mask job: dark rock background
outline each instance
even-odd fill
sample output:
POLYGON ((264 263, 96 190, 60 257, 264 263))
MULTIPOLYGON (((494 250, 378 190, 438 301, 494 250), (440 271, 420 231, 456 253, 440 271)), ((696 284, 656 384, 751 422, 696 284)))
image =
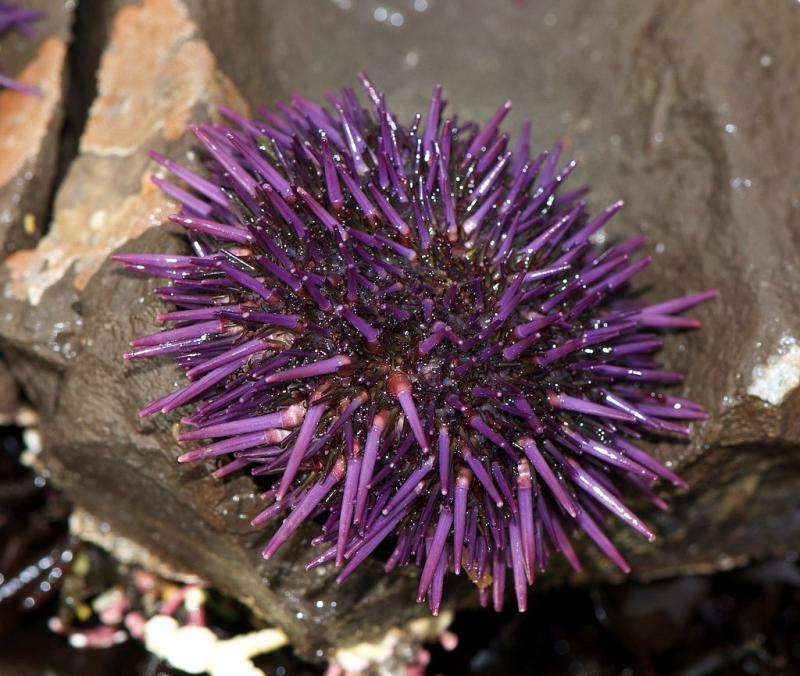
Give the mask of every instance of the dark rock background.
MULTIPOLYGON (((691 492, 672 497, 670 514, 648 514, 660 538, 653 545, 638 541, 620 528, 617 537, 639 580, 728 569, 799 545, 800 337, 798 245, 800 237, 800 70, 800 4, 786 0, 767 5, 744 0, 556 2, 522 1, 352 0, 319 1, 81 0, 75 9, 67 2, 63 23, 42 25, 36 36, 66 35, 72 13, 74 35, 66 58, 72 86, 54 114, 40 154, 60 183, 54 190, 49 179, 36 186, 37 223, 53 208, 48 233, 35 248, 7 256, 0 271, 0 352, 13 380, 41 415, 45 462, 64 491, 76 502, 175 566, 196 572, 287 632, 304 655, 374 635, 422 611, 413 604, 410 582, 401 575, 386 577, 373 565, 339 589, 330 570, 308 576, 301 565, 309 556, 300 536, 268 565, 257 554, 264 536, 246 526, 257 506, 245 479, 216 484, 201 468, 176 465, 177 447, 167 420, 139 421, 135 411, 173 385, 177 373, 168 365, 125 366, 120 357, 130 337, 153 330, 156 305, 147 295, 152 283, 126 275, 104 260, 115 250, 161 250, 181 244, 162 223, 171 206, 148 185, 150 148, 178 156, 189 148, 183 134, 188 120, 212 114, 217 103, 270 103, 297 90, 315 99, 366 69, 404 118, 423 108, 434 82, 442 81, 452 108, 483 121, 508 97, 514 100, 509 129, 530 116, 538 146, 562 136, 581 165, 578 179, 592 184, 592 204, 599 209, 620 196, 628 203, 607 234, 646 232, 656 261, 643 280, 652 299, 718 287, 722 298, 697 310, 705 329, 671 339, 667 362, 688 375, 681 392, 705 404, 714 416, 695 428, 691 443, 661 444, 653 451, 688 478, 691 492)), ((584 579, 616 582, 619 576, 598 558, 584 579)), ((0 215, 23 203, 0 189, 0 215)), ((542 586, 564 583, 564 574, 556 570, 538 582, 542 586)), ((8 234, 7 250, 33 245, 8 234)), ((15 228, 26 211, 10 212, 15 228)))

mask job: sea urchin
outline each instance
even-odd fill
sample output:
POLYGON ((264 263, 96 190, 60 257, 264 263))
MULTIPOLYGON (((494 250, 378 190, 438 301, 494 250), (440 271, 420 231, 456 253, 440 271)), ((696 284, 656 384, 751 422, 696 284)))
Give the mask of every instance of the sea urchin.
POLYGON ((146 407, 141 416, 192 405, 180 442, 213 441, 180 455, 181 462, 227 457, 214 477, 245 469, 255 477, 275 477, 261 496, 268 505, 251 523, 283 520, 262 553, 270 558, 304 522, 319 518, 323 530, 314 542, 325 546, 308 567, 332 561, 341 567, 340 582, 383 543, 388 553, 385 571, 412 564, 421 568, 417 595, 438 612, 446 570, 468 573, 487 604, 491 586, 496 609, 503 604, 506 571, 510 568, 519 609, 525 609, 527 588, 555 550, 580 567, 569 537, 581 530, 625 572, 629 566, 600 527, 607 511, 649 539, 654 534, 622 501, 620 487, 631 487, 664 508, 652 485, 659 478, 684 486, 682 480, 636 445, 643 433, 688 433, 682 422, 706 417, 698 404, 653 390, 658 384, 680 382, 680 374, 660 369, 652 355, 663 346, 658 331, 697 327, 698 322, 675 315, 715 294, 706 292, 647 306, 626 293, 631 278, 651 261, 634 255, 645 243, 641 236, 603 249, 591 237, 619 210, 620 202, 591 219, 582 200, 585 190, 560 191, 575 162, 560 166, 561 145, 531 157, 527 123, 514 150, 500 126, 511 105, 506 102, 484 126, 444 117, 440 86, 435 87, 425 122, 419 114, 404 127, 369 80, 361 76, 370 104, 363 108, 350 87, 328 97, 329 109, 298 96, 252 119, 222 108, 227 124, 205 124, 192 128, 205 153, 200 174, 155 153, 152 158, 180 181, 152 180, 182 206, 171 220, 185 228, 192 255, 122 254, 113 257, 130 268, 171 282, 155 292, 175 308, 158 316, 173 327, 132 341, 128 360, 172 354, 190 382, 146 407))

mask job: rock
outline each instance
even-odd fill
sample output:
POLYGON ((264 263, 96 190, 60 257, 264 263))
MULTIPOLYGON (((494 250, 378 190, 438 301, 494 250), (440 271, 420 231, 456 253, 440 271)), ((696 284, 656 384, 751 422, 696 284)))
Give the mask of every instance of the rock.
MULTIPOLYGON (((44 455, 55 478, 78 504, 179 569, 188 569, 248 604, 262 618, 281 627, 304 655, 371 638, 420 611, 411 601, 413 581, 370 564, 340 588, 327 567, 308 574, 301 564, 310 557, 302 532, 269 564, 258 557, 265 536, 247 525, 258 506, 253 487, 245 478, 215 483, 201 466, 179 466, 173 433, 165 419, 138 420, 135 411, 173 386, 180 376, 169 364, 124 365, 119 357, 131 337, 156 330, 152 283, 124 273, 106 260, 111 251, 181 251, 181 239, 163 222, 173 206, 149 185, 149 148, 181 159, 191 146, 184 134, 188 120, 208 116, 218 102, 244 106, 232 85, 215 70, 214 57, 253 103, 269 102, 295 89, 316 98, 366 66, 403 118, 421 109, 435 79, 444 82, 453 108, 483 121, 509 96, 516 102, 512 126, 529 113, 536 119, 536 141, 544 145, 560 134, 583 164, 582 177, 596 187, 595 208, 622 196, 628 203, 606 236, 640 230, 651 235, 656 261, 644 279, 654 299, 715 287, 722 297, 694 313, 706 323, 702 332, 674 336, 666 358, 670 365, 689 374, 681 391, 710 408, 712 420, 695 427, 691 442, 659 443, 653 450, 693 484, 666 515, 643 511, 660 537, 651 545, 614 526, 615 534, 638 579, 717 570, 800 545, 800 513, 797 502, 800 383, 800 315, 796 293, 800 277, 795 255, 800 214, 796 120, 800 110, 798 77, 800 10, 786 3, 767 15, 743 0, 683 2, 606 0, 589 16, 580 2, 471 4, 463 2, 415 3, 416 10, 383 14, 346 1, 315 6, 313 12, 291 3, 202 3, 197 0, 144 0, 117 11, 80 151, 58 193, 51 230, 36 248, 6 259, 0 315, 0 348, 17 381, 41 413, 44 455)), ((593 564, 583 579, 616 580, 620 577, 586 547, 593 564)), ((560 584, 565 575, 555 569, 537 584, 560 584)))
POLYGON ((61 129, 63 100, 67 81, 67 46, 69 42, 74 2, 51 3, 46 0, 27 2, 25 7, 46 9, 47 16, 33 25, 33 35, 30 39, 13 30, 2 37, 2 71, 23 82, 37 86, 42 90, 42 96, 34 96, 5 89, 0 91, 0 257, 11 251, 32 246, 42 236, 49 210, 58 153, 59 134, 61 129))
POLYGON ((627 644, 636 646, 641 652, 658 653, 685 642, 693 615, 710 592, 712 581, 711 577, 695 576, 686 576, 643 584, 633 584, 608 587, 598 594, 598 615, 605 611, 606 625, 612 633, 627 644))
POLYGON ((20 405, 19 398, 19 388, 8 367, 3 361, 0 361, 0 425, 4 424, 8 424, 14 420, 20 405))
MULTIPOLYGON (((649 552, 637 546, 643 557, 635 567, 644 578, 694 571, 707 572, 796 547, 800 538, 800 516, 795 487, 799 477, 800 409, 800 317, 797 292, 800 270, 796 257, 800 227, 800 190, 796 181, 800 160, 794 151, 800 135, 792 120, 800 109, 800 77, 792 65, 800 56, 800 46, 794 36, 800 28, 800 12, 796 6, 781 7, 769 20, 747 2, 702 2, 656 3, 641 15, 636 48, 612 45, 622 85, 619 161, 610 176, 612 189, 627 201, 625 220, 650 235, 657 258, 647 277, 658 297, 705 287, 719 287, 722 297, 701 310, 704 330, 674 339, 668 359, 688 375, 683 391, 708 407, 714 417, 696 431, 691 445, 661 445, 662 457, 680 468, 694 489, 675 502, 673 511, 657 524, 663 544, 649 552)), ((624 3, 612 4, 612 13, 621 13, 624 3)))
POLYGON ((175 208, 148 180, 155 166, 146 155, 151 148, 176 158, 188 150, 185 134, 189 121, 207 118, 221 102, 244 111, 246 107, 228 80, 216 70, 214 59, 179 0, 147 0, 121 9, 115 16, 109 44, 101 60, 97 101, 92 105, 78 154, 57 194, 52 227, 35 249, 17 252, 6 260, 3 284, 5 298, 0 318, 3 351, 26 394, 42 413, 41 431, 50 473, 77 504, 110 523, 113 528, 179 569, 190 570, 251 606, 258 616, 287 630, 295 647, 313 658, 319 650, 376 634, 420 611, 412 600, 411 585, 402 576, 377 580, 366 571, 353 578, 345 595, 338 590, 333 571, 309 575, 300 563, 311 558, 307 546, 298 542, 270 565, 261 562, 259 542, 264 538, 247 524, 257 507, 252 485, 243 479, 224 483, 212 481, 200 466, 187 470, 175 462, 177 447, 168 422, 138 419, 136 412, 145 401, 172 387, 179 376, 170 365, 125 365, 120 357, 132 335, 153 330, 156 307, 148 292, 154 284, 124 273, 106 259, 113 250, 180 250, 183 244, 170 226, 158 227, 175 208), (397 611, 387 616, 387 603, 397 611))
POLYGON ((202 41, 192 38, 196 29, 179 1, 155 0, 140 6, 126 6, 116 14, 111 42, 102 59, 98 79, 98 97, 92 105, 77 157, 57 194, 51 230, 34 253, 27 251, 11 257, 6 263, 11 273, 11 293, 36 305, 46 289, 61 279, 73 264, 76 288, 82 288, 113 250, 153 226, 162 223, 173 207, 148 179, 153 167, 146 151, 159 150, 180 139, 191 120, 214 111, 219 103, 228 102, 236 109, 245 105, 228 80, 215 70, 214 57, 202 41), (106 181, 111 175, 120 191, 108 191, 106 181), (146 34, 149 47, 142 52, 139 42, 146 34))

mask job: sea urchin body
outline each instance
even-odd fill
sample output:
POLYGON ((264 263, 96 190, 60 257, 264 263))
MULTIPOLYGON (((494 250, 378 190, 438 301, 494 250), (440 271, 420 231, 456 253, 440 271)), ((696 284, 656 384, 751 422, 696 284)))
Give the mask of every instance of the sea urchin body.
POLYGON ((321 522, 320 553, 308 566, 341 565, 340 582, 381 545, 388 555, 385 571, 413 564, 420 568, 418 595, 438 612, 446 571, 465 572, 479 587, 482 601, 501 607, 509 568, 519 609, 525 609, 527 588, 554 550, 580 568, 570 537, 580 530, 624 571, 629 566, 600 527, 609 512, 649 539, 654 533, 622 501, 622 489, 634 489, 664 507, 652 486, 660 478, 682 486, 682 480, 636 445, 643 433, 687 434, 685 422, 706 417, 699 405, 654 389, 682 378, 659 367, 652 355, 662 347, 659 331, 697 327, 697 322, 676 315, 715 294, 706 292, 647 306, 628 295, 629 280, 651 260, 635 256, 645 241, 640 237, 601 249, 591 238, 622 206, 616 203, 595 218, 587 215, 583 189, 561 191, 575 162, 560 166, 561 145, 532 157, 526 124, 514 148, 500 126, 510 107, 505 103, 484 126, 444 117, 440 86, 435 88, 427 115, 403 127, 372 82, 361 76, 370 103, 362 107, 351 88, 329 96, 327 109, 298 96, 252 119, 223 108, 227 124, 200 125, 193 129, 206 154, 200 174, 154 153, 153 158, 179 181, 153 180, 182 206, 172 220, 185 228, 192 255, 122 254, 114 258, 132 269, 171 281, 155 292, 175 308, 158 316, 172 328, 134 340, 127 359, 172 355, 187 374, 188 384, 144 408, 142 416, 191 406, 179 442, 208 442, 179 456, 182 462, 224 457, 213 476, 244 470, 265 483, 265 507, 252 524, 283 520, 262 553, 269 558, 309 519, 321 522))

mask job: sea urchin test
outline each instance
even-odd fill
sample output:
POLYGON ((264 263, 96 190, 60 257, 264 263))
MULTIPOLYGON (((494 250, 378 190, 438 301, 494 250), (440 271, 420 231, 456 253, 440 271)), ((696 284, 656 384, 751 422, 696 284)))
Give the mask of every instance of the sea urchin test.
POLYGON ((609 514, 651 540, 653 531, 623 503, 623 495, 634 491, 665 507, 653 487, 660 478, 682 487, 685 483, 641 448, 642 434, 688 434, 687 422, 707 417, 700 405, 660 390, 682 379, 656 362, 663 332, 699 326, 679 313, 716 294, 706 292, 648 305, 630 294, 630 279, 652 260, 638 254, 645 242, 642 236, 601 248, 592 238, 622 206, 618 202, 594 217, 587 213, 583 189, 562 189, 576 163, 561 163, 561 144, 537 155, 530 153, 528 124, 514 144, 500 127, 511 106, 507 102, 483 125, 446 115, 441 86, 435 87, 427 113, 404 124, 365 76, 366 106, 349 87, 327 97, 326 108, 299 96, 250 118, 222 108, 225 123, 193 126, 204 161, 194 170, 157 154, 151 155, 172 177, 152 180, 182 206, 170 220, 184 227, 191 254, 115 254, 126 267, 169 281, 154 292, 171 308, 158 316, 169 328, 132 341, 128 359, 170 356, 184 369, 188 383, 142 409, 141 416, 185 409, 178 441, 191 444, 179 461, 213 460, 217 479, 244 470, 263 486, 264 508, 252 525, 279 524, 262 553, 271 558, 306 520, 319 523, 318 554, 307 567, 334 563, 342 583, 367 557, 383 555, 387 572, 408 565, 419 569, 418 597, 438 613, 446 573, 466 574, 477 584, 482 602, 501 608, 508 575, 521 611, 535 574, 559 551, 575 569, 581 569, 571 538, 581 531, 625 572, 629 566, 602 528, 609 514))

